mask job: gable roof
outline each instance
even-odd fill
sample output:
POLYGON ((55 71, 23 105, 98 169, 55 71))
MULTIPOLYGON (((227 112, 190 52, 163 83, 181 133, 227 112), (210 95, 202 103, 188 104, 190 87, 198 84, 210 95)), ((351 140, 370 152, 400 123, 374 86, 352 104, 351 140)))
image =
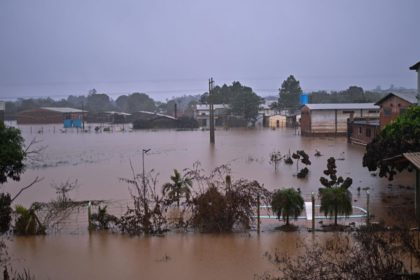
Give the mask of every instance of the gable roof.
POLYGON ((419 71, 420 65, 420 61, 418 62, 412 66, 408 68, 411 70, 414 70, 419 71))
POLYGON ((378 105, 385 101, 387 99, 393 96, 399 97, 400 98, 412 104, 416 104, 417 102, 417 94, 413 92, 414 93, 398 93, 393 92, 389 93, 380 99, 374 104, 377 105, 378 105))
POLYGON ((363 109, 374 109, 376 110, 380 108, 373 103, 321 103, 319 104, 307 104, 303 107, 307 107, 311 110, 336 110, 334 109, 342 110, 363 109))

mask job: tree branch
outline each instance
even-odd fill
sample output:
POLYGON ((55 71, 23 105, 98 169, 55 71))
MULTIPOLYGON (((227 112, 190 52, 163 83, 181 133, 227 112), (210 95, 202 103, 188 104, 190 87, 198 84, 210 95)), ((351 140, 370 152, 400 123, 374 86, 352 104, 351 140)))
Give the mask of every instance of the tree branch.
POLYGON ((30 184, 20 189, 16 195, 11 199, 11 203, 24 191, 28 189, 34 185, 40 182, 45 178, 41 177, 43 178, 39 178, 38 175, 30 184))

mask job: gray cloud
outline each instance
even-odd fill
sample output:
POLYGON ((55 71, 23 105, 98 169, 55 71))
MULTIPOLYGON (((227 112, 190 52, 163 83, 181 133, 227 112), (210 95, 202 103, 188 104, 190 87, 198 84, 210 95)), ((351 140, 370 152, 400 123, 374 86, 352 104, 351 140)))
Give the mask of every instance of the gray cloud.
POLYGON ((261 95, 274 94, 288 74, 294 74, 300 80, 304 89, 340 89, 356 84, 370 89, 377 85, 388 86, 392 84, 415 88, 415 75, 408 70, 408 66, 420 60, 420 38, 417 27, 420 1, 363 1, 326 1, 136 1, 59 1, 55 0, 19 1, 0 1, 0 98, 31 96, 63 96, 69 94, 85 94, 90 87, 116 95, 136 91, 146 92, 156 98, 163 99, 182 94, 200 93, 207 89, 207 78, 214 77, 217 83, 239 81, 251 86, 261 95))

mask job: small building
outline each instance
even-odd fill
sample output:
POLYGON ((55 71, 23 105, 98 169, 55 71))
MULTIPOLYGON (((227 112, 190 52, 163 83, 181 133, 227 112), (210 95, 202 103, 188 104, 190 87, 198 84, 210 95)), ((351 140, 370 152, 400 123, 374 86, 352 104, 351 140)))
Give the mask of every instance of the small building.
POLYGON ((352 119, 349 119, 348 128, 348 142, 351 143, 361 145, 366 145, 370 143, 376 136, 380 132, 379 122, 379 118, 356 118, 352 119))
POLYGON ((348 119, 365 117, 374 118, 379 116, 379 106, 372 103, 338 103, 336 104, 327 103, 323 104, 306 104, 301 109, 301 134, 304 136, 327 135, 342 136, 346 136, 348 132, 347 124, 348 119))
POLYGON ((2 122, 4 122, 5 110, 5 102, 1 101, 0 102, 0 122, 4 123, 2 122))
MULTIPOLYGON (((208 104, 197 104, 194 110, 194 117, 198 122, 200 127, 206 128, 210 128, 210 109, 208 104)), ((229 106, 224 104, 215 104, 213 105, 214 111, 214 120, 215 126, 223 126, 225 125, 227 113, 229 109, 229 106)))
POLYGON ((409 107, 413 105, 417 104, 416 93, 389 93, 383 97, 374 104, 380 106, 379 123, 381 129, 387 124, 395 119, 409 107))
POLYGON ((63 124, 67 120, 82 120, 86 119, 87 111, 85 111, 73 108, 63 107, 43 107, 39 108, 33 109, 23 111, 17 114, 17 123, 20 124, 63 124))
POLYGON ((287 117, 283 115, 274 115, 269 117, 269 127, 272 128, 282 128, 286 127, 287 117))

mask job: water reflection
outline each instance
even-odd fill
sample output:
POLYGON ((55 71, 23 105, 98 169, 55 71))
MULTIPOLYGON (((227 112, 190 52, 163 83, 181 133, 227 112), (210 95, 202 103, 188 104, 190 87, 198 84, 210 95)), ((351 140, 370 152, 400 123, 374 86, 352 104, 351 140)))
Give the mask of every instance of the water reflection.
MULTIPOLYGON (((139 173, 142 167, 140 149, 145 146, 152 149, 146 159, 146 169, 153 169, 160 174, 160 183, 166 182, 174 169, 191 168, 194 162, 200 161, 204 169, 209 171, 222 164, 230 163, 233 179, 245 178, 258 181, 271 190, 282 187, 300 187, 305 200, 309 200, 312 192, 317 192, 320 186, 319 179, 326 166, 328 156, 344 157, 337 162, 338 175, 353 177, 353 184, 350 189, 353 194, 354 204, 365 208, 366 202, 365 188, 369 188, 371 193, 371 211, 377 220, 393 221, 389 211, 396 208, 414 214, 414 175, 406 172, 392 183, 372 175, 361 164, 364 148, 347 144, 346 138, 308 138, 295 135, 294 130, 256 130, 242 129, 216 132, 216 146, 210 146, 208 132, 196 131, 141 131, 129 133, 52 133, 53 129, 44 129, 44 133, 37 136, 47 148, 44 152, 42 166, 32 166, 23 174, 21 182, 6 183, 5 190, 14 194, 19 187, 28 183, 36 176, 46 177, 42 183, 26 192, 20 197, 18 203, 28 206, 34 201, 49 201, 57 195, 50 185, 70 179, 78 179, 80 186, 73 195, 73 199, 101 199, 118 201, 115 207, 121 215, 129 198, 128 186, 118 179, 131 177, 130 161, 139 173), (274 151, 289 152, 303 149, 309 154, 312 162, 307 180, 300 180, 295 177, 296 165, 280 164, 277 173, 269 162, 269 155, 274 151), (324 156, 314 158, 315 149, 320 151, 324 156)), ((27 266, 41 279, 165 279, 252 279, 253 275, 272 268, 263 256, 264 252, 278 249, 286 252, 299 253, 298 242, 313 242, 312 234, 302 233, 284 233, 273 230, 275 221, 263 221, 264 232, 258 237, 256 233, 219 235, 184 233, 172 233, 163 237, 130 237, 114 234, 97 233, 93 234, 61 234, 43 237, 18 237, 10 244, 9 251, 19 265, 27 266)), ((22 127, 25 139, 29 140, 34 136, 27 127, 22 127)), ((317 241, 327 238, 329 234, 317 234, 317 241)), ((310 227, 310 222, 300 221, 301 228, 310 227)))

